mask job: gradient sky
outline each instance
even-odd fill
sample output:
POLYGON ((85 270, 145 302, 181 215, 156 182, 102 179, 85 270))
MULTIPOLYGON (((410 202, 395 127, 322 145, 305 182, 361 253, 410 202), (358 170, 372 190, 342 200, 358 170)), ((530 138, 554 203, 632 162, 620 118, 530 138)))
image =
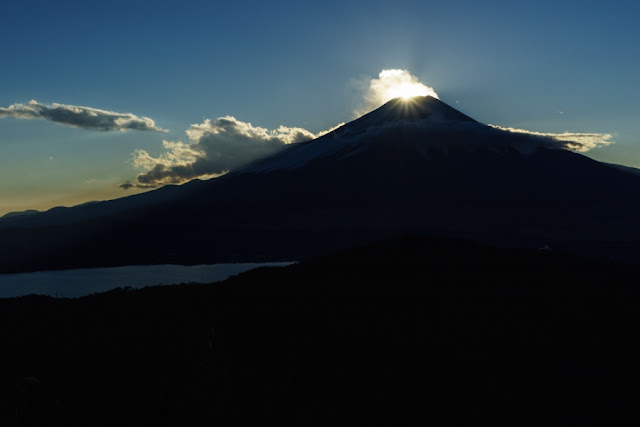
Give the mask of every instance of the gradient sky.
POLYGON ((365 88, 384 69, 405 69, 438 92, 440 99, 481 122, 542 132, 612 133, 615 144, 591 150, 585 154, 598 160, 640 167, 640 58, 638 54, 640 5, 639 1, 543 1, 522 3, 510 1, 396 2, 302 2, 120 1, 59 1, 6 2, 0 8, 0 35, 3 41, 0 56, 0 109, 34 100, 43 105, 61 104, 135 115, 130 130, 105 130, 95 127, 73 127, 43 119, 0 118, 0 213, 31 208, 42 209, 128 195, 142 189, 121 189, 122 182, 133 181, 142 170, 134 165, 134 151, 158 158, 167 150, 162 141, 192 143, 196 140, 184 133, 195 124, 214 123, 224 115, 265 129, 301 128, 314 134, 354 118, 354 112, 362 108, 365 88), (151 119, 156 129, 142 129, 144 117, 151 119))

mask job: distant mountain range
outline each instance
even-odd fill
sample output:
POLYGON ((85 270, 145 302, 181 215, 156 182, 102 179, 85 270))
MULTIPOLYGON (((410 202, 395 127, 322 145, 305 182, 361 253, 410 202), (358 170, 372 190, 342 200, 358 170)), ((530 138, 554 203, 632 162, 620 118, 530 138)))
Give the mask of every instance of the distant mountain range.
POLYGON ((640 260, 640 178, 635 169, 602 163, 562 148, 544 138, 496 129, 478 122, 433 97, 418 97, 408 100, 394 99, 376 110, 313 141, 291 145, 276 154, 240 168, 221 177, 205 181, 195 180, 180 186, 168 186, 143 194, 70 208, 59 208, 35 215, 6 217, 0 221, 0 272, 78 267, 159 263, 191 264, 208 262, 295 260, 398 235, 436 235, 467 238, 497 244, 537 247, 634 262, 640 260))
POLYGON ((16 211, 10 212, 0 217, 0 219, 6 218, 10 218, 19 216, 30 215, 38 213, 41 211, 30 209, 22 211, 16 211))

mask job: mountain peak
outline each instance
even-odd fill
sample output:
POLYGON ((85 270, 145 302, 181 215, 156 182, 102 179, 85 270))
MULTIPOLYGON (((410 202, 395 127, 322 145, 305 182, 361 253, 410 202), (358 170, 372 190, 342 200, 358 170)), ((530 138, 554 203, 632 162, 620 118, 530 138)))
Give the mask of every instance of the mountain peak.
MULTIPOLYGON (((335 156, 343 156, 361 149, 361 140, 364 136, 368 136, 368 140, 381 138, 381 132, 387 133, 394 132, 396 128, 411 129, 420 133, 429 132, 433 129, 447 130, 453 132, 466 132, 470 130, 469 124, 474 129, 486 127, 436 98, 429 96, 416 96, 408 98, 398 97, 390 100, 378 108, 353 121, 346 124, 331 132, 311 141, 295 144, 272 156, 257 161, 235 171, 239 173, 252 172, 263 172, 278 169, 298 168, 314 160, 322 158, 331 158, 335 156)), ((439 136, 436 142, 445 145, 449 143, 451 138, 443 138, 439 136)), ((408 133, 402 132, 402 139, 408 138, 408 133)), ((397 136, 390 139, 398 140, 397 136)))
POLYGON ((338 135, 342 136, 357 135, 371 128, 396 124, 404 124, 422 121, 428 121, 434 123, 460 122, 473 123, 478 122, 438 99, 431 96, 414 96, 416 97, 406 98, 398 97, 390 100, 378 108, 347 124, 335 131, 338 135))
POLYGON ((392 99, 376 110, 365 116, 373 115, 372 114, 385 121, 398 121, 409 122, 425 120, 450 121, 477 122, 476 121, 436 98, 428 96, 418 96, 407 98, 399 97, 392 99))

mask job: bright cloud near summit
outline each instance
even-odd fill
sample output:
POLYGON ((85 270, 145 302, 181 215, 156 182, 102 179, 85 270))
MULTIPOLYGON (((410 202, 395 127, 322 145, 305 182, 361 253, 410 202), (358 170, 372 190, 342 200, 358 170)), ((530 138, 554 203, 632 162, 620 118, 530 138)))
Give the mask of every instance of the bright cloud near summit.
POLYGON ((415 96, 430 96, 439 99, 439 97, 433 88, 421 83, 418 78, 406 70, 396 69, 385 69, 380 72, 377 78, 372 78, 367 82, 364 97, 364 104, 355 112, 356 116, 361 116, 377 108, 392 99, 399 97, 406 99, 415 96))

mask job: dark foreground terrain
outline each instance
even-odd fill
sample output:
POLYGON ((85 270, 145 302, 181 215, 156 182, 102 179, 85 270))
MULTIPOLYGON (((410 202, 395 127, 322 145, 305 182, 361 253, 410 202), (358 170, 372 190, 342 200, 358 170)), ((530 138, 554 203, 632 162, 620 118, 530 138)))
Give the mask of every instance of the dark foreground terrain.
POLYGON ((433 239, 399 239, 287 267, 256 270, 211 286, 190 285, 115 291, 74 300, 34 297, 0 300, 0 338, 3 360, 0 366, 0 425, 256 425, 266 423, 305 425, 579 425, 628 426, 640 424, 640 351, 637 346, 640 309, 637 270, 618 265, 582 261, 548 252, 498 249, 458 241, 433 239))

